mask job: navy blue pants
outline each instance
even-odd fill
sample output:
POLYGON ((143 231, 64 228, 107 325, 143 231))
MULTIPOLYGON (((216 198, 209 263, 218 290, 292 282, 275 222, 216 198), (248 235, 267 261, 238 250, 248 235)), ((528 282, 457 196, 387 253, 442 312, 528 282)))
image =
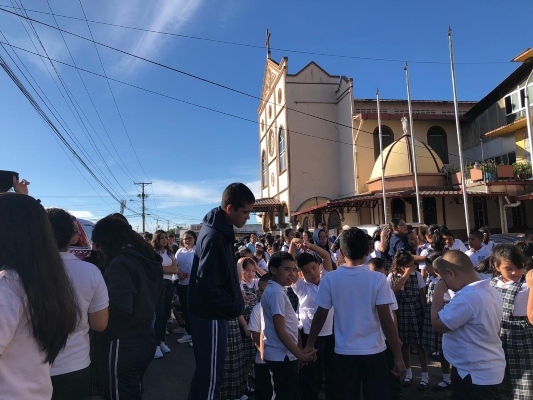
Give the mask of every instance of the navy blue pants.
POLYGON ((228 330, 228 323, 224 320, 210 320, 198 317, 189 311, 190 332, 194 345, 194 352, 196 364, 196 368, 191 383, 188 400, 220 400, 220 389, 223 382, 228 330))
POLYGON ((106 341, 102 341, 102 368, 105 378, 105 393, 101 394, 104 399, 109 400, 129 399, 136 400, 141 399, 143 388, 142 383, 143 377, 150 363, 153 359, 156 345, 155 338, 155 334, 125 339, 106 341))

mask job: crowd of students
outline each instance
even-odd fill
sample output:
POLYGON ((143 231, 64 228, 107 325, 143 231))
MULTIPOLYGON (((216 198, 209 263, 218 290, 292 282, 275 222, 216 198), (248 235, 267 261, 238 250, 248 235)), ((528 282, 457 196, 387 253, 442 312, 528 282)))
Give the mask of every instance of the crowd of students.
POLYGON ((532 234, 514 244, 493 244, 488 227, 469 233, 468 248, 444 226, 432 225, 411 230, 403 220, 396 219, 371 237, 358 228, 349 228, 330 240, 324 225, 311 232, 287 228, 281 236, 252 234, 248 243, 235 244, 233 228, 245 225, 255 200, 247 186, 234 183, 225 189, 220 206, 206 215, 199 237, 192 230, 184 233, 179 247, 164 230, 139 236, 120 213, 110 215, 97 222, 92 235, 94 250, 84 262, 67 252, 70 244, 78 240, 76 219, 63 209, 44 209, 37 200, 24 194, 0 192, 0 397, 7 399, 84 399, 89 393, 108 399, 139 399, 143 391, 143 376, 151 361, 171 351, 166 344, 167 322, 173 314, 179 325, 174 331, 183 335, 177 342, 194 347, 196 367, 188 399, 245 399, 253 393, 256 399, 317 399, 324 385, 326 399, 358 399, 361 391, 365 399, 401 399, 403 388, 414 384, 410 357, 413 350, 417 351, 421 373, 416 385, 419 390, 452 390, 453 399, 533 399, 533 307, 532 234), (431 386, 427 366, 427 354, 439 357, 442 380, 431 386), (253 373, 255 385, 248 384, 253 373))

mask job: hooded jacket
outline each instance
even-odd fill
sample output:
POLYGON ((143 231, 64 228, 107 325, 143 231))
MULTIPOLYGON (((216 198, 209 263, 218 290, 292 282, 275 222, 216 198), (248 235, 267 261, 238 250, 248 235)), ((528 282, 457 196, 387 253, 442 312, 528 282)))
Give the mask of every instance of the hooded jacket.
POLYGON ((159 254, 154 261, 145 257, 139 252, 131 247, 127 247, 110 262, 104 273, 104 279, 107 285, 109 296, 109 321, 103 336, 110 340, 119 339, 125 339, 153 334, 153 319, 155 308, 161 293, 163 283, 162 260, 159 254))
POLYGON ((234 245, 235 237, 233 227, 225 218, 225 214, 221 207, 217 207, 209 212, 203 219, 195 250, 188 290, 188 303, 189 311, 198 317, 215 320, 228 320, 236 318, 244 312, 244 302, 239 283, 234 252, 234 245))

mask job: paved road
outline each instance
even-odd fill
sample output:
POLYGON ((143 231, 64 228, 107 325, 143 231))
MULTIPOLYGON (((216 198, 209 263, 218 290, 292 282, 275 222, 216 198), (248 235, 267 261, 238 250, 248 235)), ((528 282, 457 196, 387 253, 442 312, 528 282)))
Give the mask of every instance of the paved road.
MULTIPOLYGON (((165 355, 164 358, 153 360, 145 376, 145 392, 143 396, 143 400, 186 400, 190 383, 194 369, 195 362, 194 360, 193 349, 186 344, 180 344, 176 343, 176 339, 182 335, 170 334, 167 338, 167 345, 171 348, 171 352, 165 355)), ((417 367, 413 367, 413 372, 415 379, 412 387, 404 390, 404 400, 412 399, 416 400, 431 399, 446 399, 450 398, 450 391, 444 392, 434 392, 430 389, 424 392, 419 392, 416 388, 420 375, 420 369, 417 367)), ((440 382, 441 376, 439 365, 430 359, 429 371, 430 373, 431 385, 440 382)), ((418 365, 416 355, 413 355, 413 364, 418 365)), ((173 328, 169 324, 169 329, 173 328)))

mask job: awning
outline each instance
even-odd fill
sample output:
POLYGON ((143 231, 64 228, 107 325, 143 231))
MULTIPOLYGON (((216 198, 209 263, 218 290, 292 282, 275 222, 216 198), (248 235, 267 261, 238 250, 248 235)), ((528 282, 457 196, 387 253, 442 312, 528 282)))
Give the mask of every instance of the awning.
POLYGON ((260 199, 256 199, 252 212, 255 213, 263 212, 267 212, 271 210, 271 209, 275 209, 281 207, 281 203, 277 200, 273 198, 262 198, 260 199))
POLYGON ((488 132, 483 135, 485 137, 500 137, 514 132, 519 129, 522 129, 526 127, 526 118, 522 118, 520 119, 515 121, 509 124, 493 130, 488 132))
POLYGON ((522 201, 525 200, 532 200, 533 198, 533 192, 529 192, 516 197, 516 200, 522 201))

